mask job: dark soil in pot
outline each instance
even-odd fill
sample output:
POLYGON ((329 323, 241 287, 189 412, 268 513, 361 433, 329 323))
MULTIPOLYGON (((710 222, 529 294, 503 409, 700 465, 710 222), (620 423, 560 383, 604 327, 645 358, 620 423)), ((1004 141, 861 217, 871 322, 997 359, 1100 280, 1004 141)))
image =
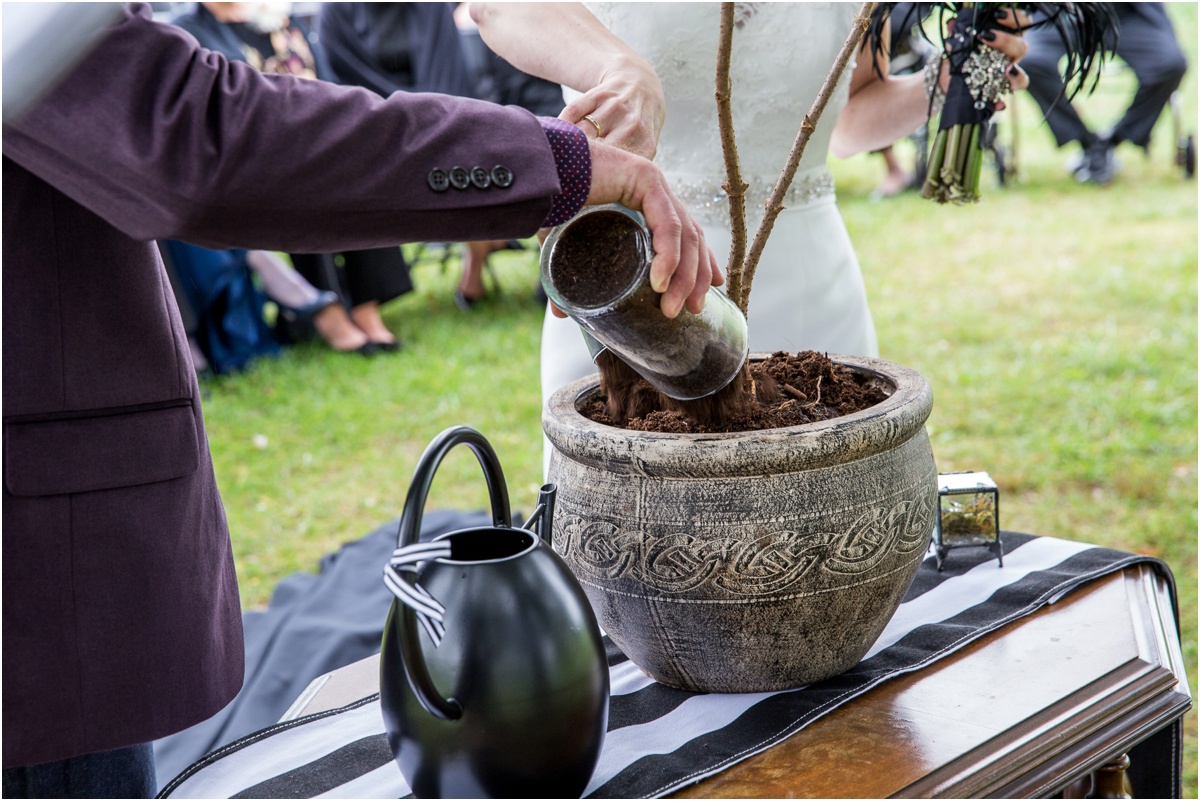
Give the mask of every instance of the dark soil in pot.
POLYGON ((888 385, 878 379, 860 374, 814 350, 791 354, 780 351, 750 366, 724 391, 696 401, 676 401, 661 394, 620 361, 606 353, 597 362, 601 376, 602 395, 579 409, 583 415, 596 422, 631 430, 672 433, 724 433, 781 428, 831 419, 867 409, 883 401, 890 393, 888 385))

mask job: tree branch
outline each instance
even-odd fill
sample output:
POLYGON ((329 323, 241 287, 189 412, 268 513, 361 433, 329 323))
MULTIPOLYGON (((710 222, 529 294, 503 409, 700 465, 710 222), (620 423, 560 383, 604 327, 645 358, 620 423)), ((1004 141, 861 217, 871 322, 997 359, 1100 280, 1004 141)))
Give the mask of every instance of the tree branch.
POLYGON ((754 274, 777 216, 783 209, 782 200, 792 182, 807 144, 848 62, 858 47, 869 24, 874 2, 865 2, 858 13, 849 36, 842 46, 816 98, 801 124, 786 165, 766 204, 765 215, 756 232, 743 266, 741 278, 741 310, 746 313, 754 274))
POLYGON ((734 2, 723 2, 721 8, 720 34, 716 66, 715 96, 717 105, 719 129, 727 177, 723 187, 729 198, 729 210, 731 225, 731 247, 726 271, 727 279, 727 292, 730 298, 744 310, 742 295, 743 260, 745 256, 747 236, 745 214, 745 192, 748 186, 741 177, 737 152, 731 105, 731 85, 730 72, 732 39, 734 24, 734 2))

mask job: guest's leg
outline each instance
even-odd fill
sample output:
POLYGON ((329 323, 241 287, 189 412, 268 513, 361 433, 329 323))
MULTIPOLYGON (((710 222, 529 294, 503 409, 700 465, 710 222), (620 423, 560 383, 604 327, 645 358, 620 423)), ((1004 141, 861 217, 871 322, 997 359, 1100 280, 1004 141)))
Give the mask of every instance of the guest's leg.
POLYGON ((26 767, 3 769, 3 797, 8 798, 153 798, 157 792, 152 745, 147 743, 114 750, 82 755, 62 760, 26 767))
POLYGON ((286 264, 276 253, 260 250, 247 251, 246 261, 262 282, 264 293, 273 301, 283 306, 294 309, 304 308, 317 302, 322 293, 301 275, 297 270, 286 264))
POLYGON ((393 347, 398 346, 398 341, 394 334, 387 328, 381 316, 379 303, 375 301, 368 301, 352 307, 350 314, 354 324, 364 332, 372 343, 393 347))
POLYGON ((474 241, 465 243, 460 279, 456 292, 456 303, 465 310, 484 297, 486 293, 483 277, 489 255, 504 244, 500 241, 474 241))
POLYGON ((1138 88, 1129 107, 1114 129, 1110 137, 1114 145, 1126 140, 1143 148, 1149 148, 1151 132, 1172 93, 1177 89, 1187 70, 1187 61, 1178 44, 1174 30, 1164 8, 1159 4, 1149 3, 1121 13, 1121 29, 1116 50, 1117 55, 1127 63, 1137 76, 1138 88))
POLYGON ((389 247, 348 252, 342 254, 345 260, 343 273, 351 308, 352 319, 368 336, 372 342, 385 349, 395 349, 401 344, 384 323, 379 310, 382 305, 412 290, 413 286, 408 266, 399 247, 389 247))
POLYGON ((900 164, 892 145, 878 151, 883 159, 886 169, 886 174, 872 194, 879 197, 891 197, 899 194, 911 185, 912 177, 900 164))
POLYGON ((326 307, 313 316, 312 323, 319 336, 326 341, 333 350, 341 352, 358 352, 368 348, 371 344, 370 338, 353 320, 343 305, 339 302, 326 307))
POLYGON ((1065 52, 1056 32, 1049 29, 1037 29, 1026 32, 1025 37, 1029 43, 1029 52, 1020 65, 1028 74, 1030 79, 1029 92, 1041 108, 1047 123, 1060 148, 1075 140, 1085 148, 1094 141, 1095 135, 1088 129, 1067 97, 1059 65, 1065 52))
POLYGON ((345 305, 345 292, 331 254, 290 254, 295 270, 315 289, 334 292, 344 300, 326 307, 313 316, 312 323, 317 332, 334 350, 342 352, 357 352, 363 350, 370 342, 370 337, 352 321, 345 305))
POLYGON ((346 289, 343 283, 332 254, 322 253, 311 253, 307 254, 291 253, 290 257, 294 267, 306 281, 318 290, 328 290, 336 292, 343 300, 347 298, 346 289))

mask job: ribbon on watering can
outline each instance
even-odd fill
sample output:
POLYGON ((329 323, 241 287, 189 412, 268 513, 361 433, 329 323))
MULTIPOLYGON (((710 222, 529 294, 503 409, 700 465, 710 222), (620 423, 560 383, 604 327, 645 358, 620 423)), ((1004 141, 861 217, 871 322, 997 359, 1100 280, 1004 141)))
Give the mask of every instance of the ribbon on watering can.
POLYGON ((451 544, 447 541, 413 543, 407 546, 396 548, 384 569, 384 582, 399 602, 414 610, 418 621, 436 648, 440 643, 445 633, 444 622, 445 607, 416 582, 415 576, 428 561, 440 558, 448 558, 451 554, 451 544), (411 573, 415 577, 411 583, 403 576, 403 572, 411 573))
MULTIPOLYGON (((426 562, 441 558, 449 558, 451 554, 451 545, 447 540, 415 543, 394 549, 388 563, 384 569, 384 583, 399 602, 414 610, 419 623, 429 636, 434 646, 438 647, 445 633, 444 620, 445 608, 414 579, 426 562), (401 572, 412 573, 414 578, 411 583, 405 579, 401 572)), ((545 522, 552 518, 556 488, 553 484, 541 487, 538 505, 528 519, 524 528, 536 533, 548 543, 550 534, 545 522)))

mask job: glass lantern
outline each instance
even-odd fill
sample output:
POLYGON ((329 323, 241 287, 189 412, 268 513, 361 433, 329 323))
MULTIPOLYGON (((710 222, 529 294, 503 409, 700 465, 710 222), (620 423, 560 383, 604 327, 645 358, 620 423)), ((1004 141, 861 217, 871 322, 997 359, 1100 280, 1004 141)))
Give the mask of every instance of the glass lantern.
POLYGON ((980 546, 990 548, 1003 567, 1003 548, 998 518, 998 487, 986 472, 959 472, 939 474, 938 479, 939 500, 934 532, 937 567, 941 571, 949 550, 957 547, 980 546))

